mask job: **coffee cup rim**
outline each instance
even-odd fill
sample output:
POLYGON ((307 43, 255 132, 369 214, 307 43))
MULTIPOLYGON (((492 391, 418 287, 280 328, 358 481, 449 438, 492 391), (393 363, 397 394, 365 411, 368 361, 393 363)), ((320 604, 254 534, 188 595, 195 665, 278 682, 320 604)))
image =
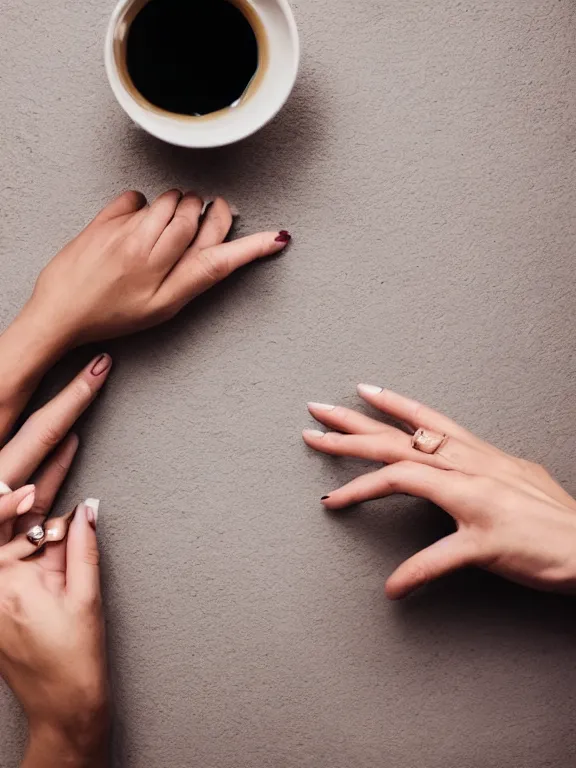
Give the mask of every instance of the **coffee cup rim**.
MULTIPOLYGON (((216 117, 212 120, 198 117, 198 122, 179 116, 165 116, 161 119, 150 110, 142 106, 125 87, 118 69, 114 49, 117 26, 123 14, 135 0, 118 0, 109 21, 104 46, 105 64, 108 80, 118 103, 127 115, 145 131, 159 139, 173 145, 188 148, 215 148, 230 145, 249 137, 261 129, 277 116, 288 100, 292 92, 299 73, 301 53, 299 33, 292 8, 288 0, 272 0, 280 9, 287 25, 290 44, 290 78, 283 85, 282 95, 269 110, 251 120, 229 120, 230 125, 235 125, 235 129, 226 131, 219 123, 221 119, 216 117), (197 130, 201 124, 216 129, 212 132, 197 130)), ((247 0, 255 11, 259 12, 256 0, 247 0)))

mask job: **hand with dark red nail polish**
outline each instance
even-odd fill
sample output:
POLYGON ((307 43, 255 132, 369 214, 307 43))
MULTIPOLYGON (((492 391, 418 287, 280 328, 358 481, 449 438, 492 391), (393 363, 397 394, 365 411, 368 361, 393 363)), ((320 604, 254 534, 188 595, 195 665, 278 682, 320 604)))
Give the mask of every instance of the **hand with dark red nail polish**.
MULTIPOLYGON (((281 253, 292 240, 288 230, 267 231, 228 241, 233 218, 232 210, 225 200, 218 197, 207 204, 196 194, 171 190, 161 195, 149 206, 143 194, 133 191, 122 194, 112 202, 42 270, 29 301, 12 325, 0 335, 0 441, 8 434, 45 373, 66 351, 85 343, 105 340, 143 330, 170 319, 190 301, 238 269, 256 260, 281 253)), ((107 372, 107 358, 101 358, 94 364, 92 375, 101 377, 107 372)))
POLYGON ((112 362, 110 356, 106 354, 101 354, 93 364, 91 371, 92 376, 99 376, 106 372, 110 366, 112 362))
POLYGON ((263 232, 227 242, 233 219, 231 207, 220 197, 206 204, 197 194, 169 190, 148 206, 143 195, 136 192, 126 192, 110 204, 70 243, 48 264, 39 277, 32 296, 22 314, 21 328, 31 333, 39 328, 58 339, 56 346, 62 349, 132 333, 153 326, 174 316, 191 300, 239 268, 257 259, 279 253, 292 238, 287 230, 263 232))

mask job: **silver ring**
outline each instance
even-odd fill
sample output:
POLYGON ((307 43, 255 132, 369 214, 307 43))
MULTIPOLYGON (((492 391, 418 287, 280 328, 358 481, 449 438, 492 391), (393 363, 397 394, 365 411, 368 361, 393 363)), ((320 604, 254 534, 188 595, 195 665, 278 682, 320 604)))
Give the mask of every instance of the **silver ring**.
POLYGON ((7 495, 11 493, 12 493, 12 489, 5 483, 2 481, 0 481, 0 496, 7 495))
POLYGON ((437 433, 423 429, 418 429, 412 439, 412 447, 421 452, 430 455, 436 454, 445 443, 448 440, 447 435, 437 433))
POLYGON ((26 536, 29 542, 38 548, 42 544, 45 538, 45 533, 44 528, 40 525, 35 525, 27 532, 26 536))

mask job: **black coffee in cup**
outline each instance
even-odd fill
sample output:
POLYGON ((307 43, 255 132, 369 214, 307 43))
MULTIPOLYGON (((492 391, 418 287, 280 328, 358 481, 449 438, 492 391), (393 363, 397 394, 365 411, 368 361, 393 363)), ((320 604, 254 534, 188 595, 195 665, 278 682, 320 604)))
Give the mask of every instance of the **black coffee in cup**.
POLYGON ((237 105, 247 93, 258 72, 261 57, 258 25, 245 0, 149 0, 138 11, 132 20, 125 39, 125 63, 128 76, 137 92, 153 106, 170 113, 186 116, 204 116, 237 105))

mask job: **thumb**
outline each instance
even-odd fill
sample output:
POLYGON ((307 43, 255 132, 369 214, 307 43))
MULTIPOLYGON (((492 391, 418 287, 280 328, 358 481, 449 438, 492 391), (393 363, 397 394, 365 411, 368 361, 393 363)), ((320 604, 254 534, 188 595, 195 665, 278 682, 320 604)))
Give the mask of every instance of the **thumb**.
POLYGON ((459 531, 442 539, 405 561, 388 579, 386 585, 386 594, 390 599, 395 600, 403 598, 425 584, 460 568, 475 564, 478 558, 478 549, 476 544, 468 537, 459 531))
POLYGON ((99 501, 95 499, 88 499, 79 505, 69 529, 66 556, 66 592, 81 604, 100 600, 99 552, 95 529, 99 506, 99 501))

